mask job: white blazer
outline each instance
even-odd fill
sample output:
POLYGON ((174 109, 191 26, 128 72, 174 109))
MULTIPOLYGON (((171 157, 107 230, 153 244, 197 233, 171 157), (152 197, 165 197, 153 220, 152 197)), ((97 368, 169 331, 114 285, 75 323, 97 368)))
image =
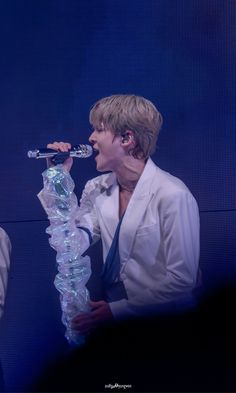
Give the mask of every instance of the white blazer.
MULTIPOLYGON (((141 315, 156 306, 168 302, 178 301, 192 296, 192 291, 196 285, 199 266, 199 213, 196 201, 188 189, 182 181, 159 168, 149 159, 138 182, 127 207, 120 229, 119 244, 119 249, 121 264, 120 276, 124 284, 129 299, 124 299, 110 303, 111 310, 115 318, 121 318, 134 315, 141 315)), ((87 182, 82 195, 76 221, 79 226, 86 227, 90 232, 94 242, 101 237, 103 248, 103 258, 105 262, 119 219, 119 187, 114 173, 108 173, 97 177, 87 182)))

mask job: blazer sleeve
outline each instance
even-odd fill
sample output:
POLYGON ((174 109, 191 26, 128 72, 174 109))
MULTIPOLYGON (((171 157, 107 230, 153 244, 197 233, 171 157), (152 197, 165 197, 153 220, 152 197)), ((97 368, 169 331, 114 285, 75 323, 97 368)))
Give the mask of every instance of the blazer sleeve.
POLYGON ((3 312, 7 286, 8 273, 10 265, 10 264, 11 242, 8 236, 5 231, 1 228, 0 229, 0 317, 2 316, 3 312))
POLYGON ((162 249, 165 269, 165 273, 157 283, 155 287, 141 288, 137 295, 128 300, 124 299, 110 304, 114 316, 118 318, 130 315, 142 315, 159 309, 159 306, 166 303, 177 302, 185 299, 192 298, 192 291, 196 285, 199 269, 199 255, 200 245, 199 243, 200 233, 199 213, 197 204, 194 198, 190 192, 182 190, 166 197, 161 202, 159 208, 161 239, 162 244, 160 246, 162 249))

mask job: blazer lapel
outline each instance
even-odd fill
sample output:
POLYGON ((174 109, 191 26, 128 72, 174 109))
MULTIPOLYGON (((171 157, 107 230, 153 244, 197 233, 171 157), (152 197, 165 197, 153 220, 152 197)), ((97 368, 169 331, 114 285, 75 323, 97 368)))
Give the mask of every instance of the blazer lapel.
POLYGON ((104 180, 101 184, 101 192, 96 202, 98 209, 100 213, 100 217, 102 221, 104 226, 111 237, 113 238, 119 221, 119 188, 117 183, 115 173, 110 173, 104 180))
POLYGON ((133 245, 137 230, 143 218, 149 203, 152 198, 154 193, 152 187, 154 181, 156 181, 157 168, 150 158, 146 164, 143 172, 137 184, 134 192, 130 200, 123 219, 120 230, 119 243, 119 248, 121 260, 123 264, 121 270, 123 270, 125 263, 128 259, 132 250, 133 245))

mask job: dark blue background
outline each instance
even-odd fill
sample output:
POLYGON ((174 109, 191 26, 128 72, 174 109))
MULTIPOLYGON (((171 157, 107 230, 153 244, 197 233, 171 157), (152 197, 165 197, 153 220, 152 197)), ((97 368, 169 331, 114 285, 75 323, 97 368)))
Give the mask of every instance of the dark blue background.
MULTIPOLYGON (((59 140, 69 141, 73 144, 86 143, 90 132, 88 117, 90 107, 98 98, 117 93, 134 93, 152 100, 163 114, 164 122, 154 160, 160 167, 181 178, 189 187, 198 201, 201 214, 201 262, 204 286, 211 288, 235 275, 236 263, 235 241, 236 227, 235 198, 236 151, 235 114, 235 69, 236 51, 235 2, 230 0, 61 0, 24 1, 11 0, 0 3, 0 60, 1 204, 0 224, 9 234, 13 247, 12 259, 5 313, 0 326, 1 357, 8 391, 21 391, 39 373, 43 366, 66 347, 63 328, 61 324, 58 295, 52 283, 56 273, 55 254, 49 247, 45 232, 48 222, 36 196, 41 187, 41 174, 45 164, 41 161, 29 160, 26 155, 29 149, 44 146, 50 141, 59 140)), ((79 196, 86 180, 98 174, 92 159, 76 161, 72 173, 77 183, 76 191, 79 196)))

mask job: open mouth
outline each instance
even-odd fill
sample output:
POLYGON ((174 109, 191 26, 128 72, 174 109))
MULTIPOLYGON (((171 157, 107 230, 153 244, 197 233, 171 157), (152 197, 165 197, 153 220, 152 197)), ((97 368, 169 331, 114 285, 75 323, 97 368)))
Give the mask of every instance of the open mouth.
POLYGON ((98 156, 99 153, 99 149, 93 147, 93 149, 95 157, 98 156))

